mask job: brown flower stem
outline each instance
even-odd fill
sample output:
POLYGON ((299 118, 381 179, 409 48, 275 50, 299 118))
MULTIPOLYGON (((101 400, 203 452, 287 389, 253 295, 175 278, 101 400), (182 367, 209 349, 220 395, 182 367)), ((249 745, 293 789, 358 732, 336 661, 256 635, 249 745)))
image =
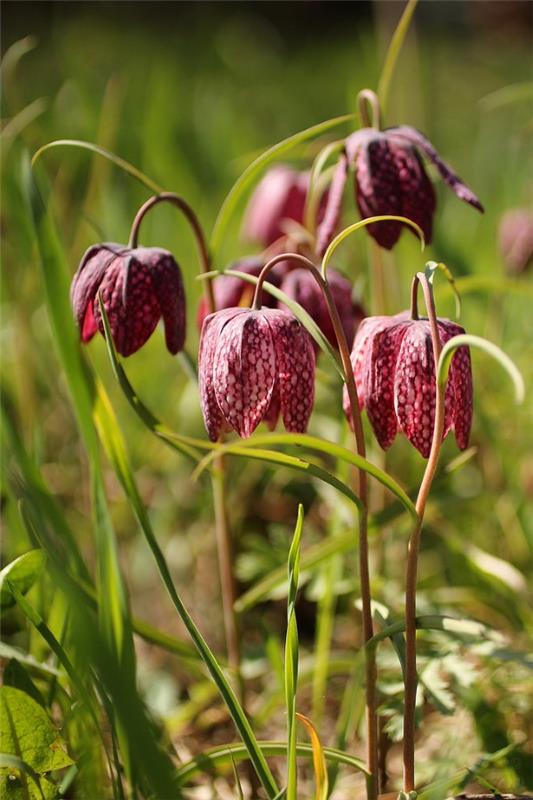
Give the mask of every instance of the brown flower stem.
POLYGON ((415 790, 415 715, 417 684, 416 655, 416 594, 418 559, 422 527, 426 505, 435 474, 442 445, 444 422, 445 386, 436 381, 436 372, 442 346, 438 330, 436 312, 431 285, 424 273, 417 273, 413 281, 411 299, 411 312, 413 319, 418 319, 417 296, 418 283, 422 286, 430 327, 435 365, 435 375, 436 387, 434 428, 430 453, 418 494, 416 505, 418 519, 409 541, 406 574, 405 614, 406 628, 405 701, 403 737, 403 753, 404 791, 409 792, 415 790))
MULTIPOLYGON (((169 202, 178 208, 187 219, 195 236, 199 252, 202 271, 204 273, 211 271, 211 261, 205 237, 202 228, 194 211, 191 207, 183 198, 176 194, 168 192, 164 192, 148 199, 137 212, 132 225, 128 247, 133 248, 137 247, 139 230, 142 221, 147 212, 160 202, 169 202)), ((204 290, 209 310, 215 311, 215 299, 211 280, 205 280, 204 285, 204 290)))
MULTIPOLYGON (((262 287, 269 271, 280 261, 292 260, 309 270, 319 285, 325 297, 339 349, 347 391, 349 396, 356 451, 362 457, 366 456, 365 442, 359 403, 348 346, 340 318, 327 281, 318 268, 306 257, 298 254, 284 253, 274 257, 265 266, 259 275, 252 308, 259 309, 262 287)), ((365 643, 373 636, 370 581, 368 557, 368 485, 366 472, 360 468, 357 472, 358 478, 358 494, 362 504, 359 514, 359 544, 358 549, 362 610, 363 636, 365 643)), ((366 648, 366 689, 367 767, 370 774, 367 780, 367 800, 376 800, 378 789, 378 736, 376 698, 376 672, 375 653, 373 648, 366 648)))
POLYGON ((363 89, 358 94, 357 98, 359 113, 363 127, 373 127, 381 131, 381 110, 379 100, 377 94, 373 91, 369 89, 363 89), (370 117, 369 108, 372 110, 372 118, 370 117))
MULTIPOLYGON (((240 698, 244 705, 244 686, 240 669, 241 657, 239 632, 236 614, 234 608, 236 597, 236 588, 233 570, 233 545, 228 520, 225 492, 225 463, 222 456, 217 456, 214 460, 212 484, 215 519, 216 538, 224 622, 225 636, 229 666, 233 669, 237 679, 240 698)), ((162 193, 152 197, 143 204, 135 216, 130 233, 129 247, 134 249, 137 245, 140 225, 147 212, 160 202, 169 202, 178 208, 186 218, 192 228, 198 247, 202 273, 211 272, 211 261, 207 244, 201 225, 194 211, 183 198, 173 193, 162 193)), ((211 280, 205 280, 203 284, 207 306, 210 314, 217 309, 211 280)))

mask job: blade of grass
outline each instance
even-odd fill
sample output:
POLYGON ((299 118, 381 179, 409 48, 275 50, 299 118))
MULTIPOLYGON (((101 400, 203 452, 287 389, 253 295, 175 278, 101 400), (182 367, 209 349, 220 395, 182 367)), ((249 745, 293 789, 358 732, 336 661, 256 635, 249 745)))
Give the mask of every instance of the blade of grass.
POLYGON ((417 0, 408 0, 390 42, 379 81, 377 93, 379 98, 383 113, 385 112, 390 85, 398 57, 406 36, 417 4, 417 0))
POLYGON ((296 698, 298 675, 299 641, 295 606, 298 591, 300 542, 303 526, 303 506, 299 504, 297 520, 287 562, 288 580, 287 626, 285 645, 284 672, 285 698, 287 714, 287 785, 286 794, 287 800, 297 800, 296 726, 296 698))
POLYGON ((48 143, 44 145, 36 151, 32 158, 32 167, 34 167, 43 154, 51 149, 59 147, 71 147, 84 149, 103 157, 110 161, 126 173, 133 177, 148 189, 156 194, 160 194, 165 190, 140 170, 119 156, 104 148, 96 144, 82 140, 64 139, 60 139, 48 143))
POLYGON ((328 794, 328 776, 324 751, 317 731, 312 721, 301 713, 297 713, 296 717, 306 728, 310 736, 313 753, 313 764, 315 776, 316 787, 315 800, 327 800, 328 794))
POLYGON ((218 452, 231 452, 236 447, 240 449, 255 448, 259 445, 294 445, 320 451, 365 471, 385 486, 398 499, 415 520, 417 516, 415 506, 406 493, 390 475, 364 458, 342 446, 307 434, 281 433, 255 435, 248 440, 241 441, 238 445, 230 444, 217 446, 215 450, 204 457, 193 474, 196 478, 206 468, 218 452))
MULTIPOLYGON (((181 766, 178 770, 178 777, 181 785, 184 785, 197 775, 208 770, 214 770, 222 766, 229 766, 233 758, 237 763, 248 758, 245 746, 239 743, 215 747, 203 752, 181 766)), ((348 766, 364 774, 366 770, 362 760, 340 750, 325 747, 324 752, 326 760, 336 764, 348 766)), ((271 757, 282 756, 286 754, 287 744, 283 741, 259 741, 258 745, 265 757, 271 757)), ((313 757, 312 745, 305 743, 297 743, 296 748, 297 757, 313 757)))
POLYGON ((237 180, 223 202, 215 222, 210 243, 212 252, 216 256, 229 221, 240 199, 246 190, 253 182, 261 171, 265 167, 275 159, 286 153, 298 144, 320 135, 337 126, 354 119, 354 115, 348 114, 318 124, 297 133, 281 141, 269 148, 253 161, 244 171, 237 180))

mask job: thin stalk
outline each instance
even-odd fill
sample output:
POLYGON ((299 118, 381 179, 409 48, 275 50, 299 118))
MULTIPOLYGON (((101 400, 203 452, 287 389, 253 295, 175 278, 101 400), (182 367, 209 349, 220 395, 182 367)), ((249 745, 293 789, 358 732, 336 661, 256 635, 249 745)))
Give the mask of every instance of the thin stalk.
MULTIPOLYGON (((199 252, 202 272, 206 273, 211 270, 210 257, 205 237, 197 216, 191 207, 182 197, 170 192, 163 192, 152 197, 143 204, 137 213, 133 222, 128 247, 133 248, 137 247, 139 229, 142 221, 147 212, 157 204, 161 202, 169 202, 178 208, 187 219, 195 236, 199 252)), ((215 310, 215 302, 212 281, 206 280, 204 290, 210 312, 215 310)))
POLYGON ((403 729, 403 755, 404 791, 409 792, 415 790, 415 715, 417 684, 416 651, 416 595, 418 558, 423 521, 427 502, 441 450, 444 426, 445 386, 436 380, 437 367, 442 347, 438 330, 435 306, 431 285, 423 273, 418 273, 413 280, 411 298, 411 317, 418 320, 417 295, 418 283, 422 286, 430 327, 435 365, 435 376, 436 388, 434 429, 430 453, 418 494, 416 504, 418 519, 409 539, 406 575, 405 614, 406 648, 404 728, 403 729))
POLYGON ((392 37, 386 56, 378 85, 378 94, 381 101, 382 108, 385 110, 390 85, 398 57, 408 31, 418 0, 408 0, 405 6, 404 10, 392 37))
MULTIPOLYGON (((356 451, 359 456, 366 457, 366 450, 358 397, 350 357, 349 349, 339 315, 327 281, 318 268, 307 257, 297 254, 285 253, 274 257, 265 266, 260 273, 256 287, 252 309, 260 309, 261 287, 268 273, 279 261, 292 260, 310 271, 323 292, 339 349, 343 370, 343 375, 349 396, 356 451)), ((370 582, 368 556, 368 485, 366 471, 357 469, 358 483, 358 492, 362 505, 359 515, 359 544, 358 549, 362 610, 363 636, 365 644, 373 635, 370 582)), ((367 800, 377 799, 378 731, 376 701, 376 670, 375 653, 365 649, 366 661, 366 723, 367 735, 366 750, 366 761, 369 774, 367 778, 367 800)))
MULTIPOLYGON (((236 675, 241 703, 244 696, 244 688, 240 668, 241 658, 239 634, 236 615, 234 609, 236 599, 236 589, 233 571, 233 545, 228 520, 225 493, 225 464, 223 456, 217 456, 214 460, 214 467, 212 477, 212 485, 215 519, 215 527, 226 644, 229 665, 236 675)), ((173 193, 162 193, 147 200, 137 213, 132 225, 128 247, 133 248, 137 246, 140 225, 147 212, 160 202, 168 202, 174 205, 183 213, 190 225, 195 236, 199 252, 202 272, 207 273, 211 271, 211 259, 203 231, 195 212, 183 198, 173 193)), ((209 312, 213 313, 216 309, 212 280, 203 281, 206 302, 209 312)))
POLYGON ((358 94, 357 98, 359 114, 363 127, 373 127, 379 130, 381 129, 381 111, 379 99, 375 92, 369 89, 363 89, 358 94), (372 114, 368 113, 371 108, 372 114))

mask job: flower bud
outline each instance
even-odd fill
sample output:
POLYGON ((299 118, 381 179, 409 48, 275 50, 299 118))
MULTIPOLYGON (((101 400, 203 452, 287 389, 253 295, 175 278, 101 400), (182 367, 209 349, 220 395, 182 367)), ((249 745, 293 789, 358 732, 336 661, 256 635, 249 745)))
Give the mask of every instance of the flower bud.
MULTIPOLYGON (((243 226, 243 236, 248 240, 259 243, 264 247, 268 247, 286 233, 284 223, 289 219, 303 225, 304 212, 309 183, 310 173, 296 171, 285 165, 278 165, 268 171, 258 185, 251 198, 247 210, 243 226)), ((323 195, 319 215, 320 219, 324 209, 327 195, 323 195)))
POLYGON ((515 276, 527 271, 533 264, 533 211, 526 209, 514 209, 506 212, 502 217, 499 228, 499 245, 508 274, 515 276))

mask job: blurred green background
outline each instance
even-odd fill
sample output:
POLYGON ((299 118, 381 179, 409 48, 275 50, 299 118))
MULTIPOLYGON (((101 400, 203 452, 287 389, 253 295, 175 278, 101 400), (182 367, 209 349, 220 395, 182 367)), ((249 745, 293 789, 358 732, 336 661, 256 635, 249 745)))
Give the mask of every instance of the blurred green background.
MULTIPOLYGON (((403 6, 394 2, 169 3, 4 2, 2 10, 3 87, 2 262, 2 381, 14 403, 24 437, 75 530, 89 564, 94 562, 85 458, 80 446, 67 392, 50 339, 34 237, 20 186, 21 157, 53 139, 70 138, 97 142, 136 165, 159 184, 188 198, 209 233, 223 198, 246 165, 267 146, 309 125, 354 110, 358 90, 376 87, 385 51, 403 6)), ((508 280, 497 244, 498 223, 504 210, 532 204, 531 7, 521 2, 432 2, 421 0, 393 77, 385 123, 419 127, 485 203, 484 217, 463 204, 439 181, 435 242, 422 255, 414 238, 405 233, 393 254, 383 255, 390 313, 407 307, 411 275, 431 258, 444 261, 463 286, 463 326, 499 344, 522 369, 528 390, 526 403, 518 409, 501 370, 478 353, 474 354, 475 404, 471 459, 458 471, 444 472, 433 495, 421 559, 419 608, 474 617, 502 631, 511 650, 525 650, 533 622, 530 603, 533 543, 533 433, 530 393, 533 376, 533 288, 530 275, 508 280)), ((189 467, 141 427, 114 384, 102 339, 96 336, 88 350, 111 395, 125 433, 141 490, 177 583, 209 641, 221 653, 223 645, 209 484, 190 480, 189 467)), ((321 488, 256 464, 231 463, 229 497, 242 591, 285 561, 298 500, 307 508, 304 548, 325 537, 336 501, 321 488)), ((496 749, 524 734, 527 714, 528 668, 518 660, 485 660, 482 651, 462 656, 472 668, 474 689, 446 666, 442 692, 456 690, 468 710, 447 718, 428 710, 427 778, 486 749, 496 749), (482 706, 490 722, 479 723, 482 706)), ((73 273, 86 247, 100 240, 126 242, 135 211, 148 195, 145 189, 103 160, 75 149, 56 149, 41 159, 51 185, 49 199, 73 273)), ((149 407, 173 429, 195 436, 204 436, 197 394, 180 361, 167 354, 160 331, 126 365, 131 381, 149 407)), ((202 717, 179 717, 195 679, 171 656, 139 642, 140 678, 149 706, 166 718, 172 736, 216 742, 228 738, 213 709, 202 717)), ((107 470, 107 488, 134 610, 167 632, 184 635, 162 590, 112 470, 107 470)), ((170 248, 185 273, 189 315, 187 351, 196 358, 197 255, 189 231, 172 208, 158 207, 143 224, 142 243, 170 248)), ((375 596, 400 614, 407 522, 399 521, 385 528, 373 552, 375 596)), ((336 565, 334 649, 343 652, 357 641, 355 558, 350 552, 336 565)), ((284 635, 284 605, 270 600, 243 616, 245 655, 252 666, 268 657, 264 642, 284 635)), ((321 362, 312 432, 335 440, 344 436, 336 374, 321 362)), ((371 309, 370 251, 365 233, 353 237, 340 250, 335 264, 353 280, 366 307, 371 309)), ((303 650, 312 653, 323 577, 319 566, 304 575, 306 586, 299 609, 303 650)), ((387 468, 409 489, 417 486, 424 461, 400 438, 387 456, 387 468)), ((3 555, 6 562, 29 548, 18 522, 12 490, 5 491, 3 555)), ((251 250, 240 238, 240 212, 233 221, 216 264, 220 267, 251 250)), ((320 732, 330 742, 343 681, 331 681, 320 732)), ((440 316, 454 315, 452 295, 442 280, 436 297, 440 316)), ((315 142, 295 150, 287 161, 307 166, 320 146, 315 142)), ((270 687, 266 679, 255 686, 255 708, 260 710, 270 687)), ((446 466, 457 456, 455 442, 447 440, 441 459, 446 466)), ((525 779, 519 767, 503 775, 511 789, 525 779)), ((6 632, 22 643, 25 634, 12 619, 6 632)), ((276 736, 279 724, 265 712, 262 724, 276 736)), ((358 218, 349 191, 345 224, 358 218)), ((383 686, 394 722, 394 692, 383 686)), ((371 459, 385 462, 369 438, 371 459)), ((349 517, 341 512, 338 527, 349 530, 349 517)), ((390 666, 390 686, 399 675, 390 666)))

